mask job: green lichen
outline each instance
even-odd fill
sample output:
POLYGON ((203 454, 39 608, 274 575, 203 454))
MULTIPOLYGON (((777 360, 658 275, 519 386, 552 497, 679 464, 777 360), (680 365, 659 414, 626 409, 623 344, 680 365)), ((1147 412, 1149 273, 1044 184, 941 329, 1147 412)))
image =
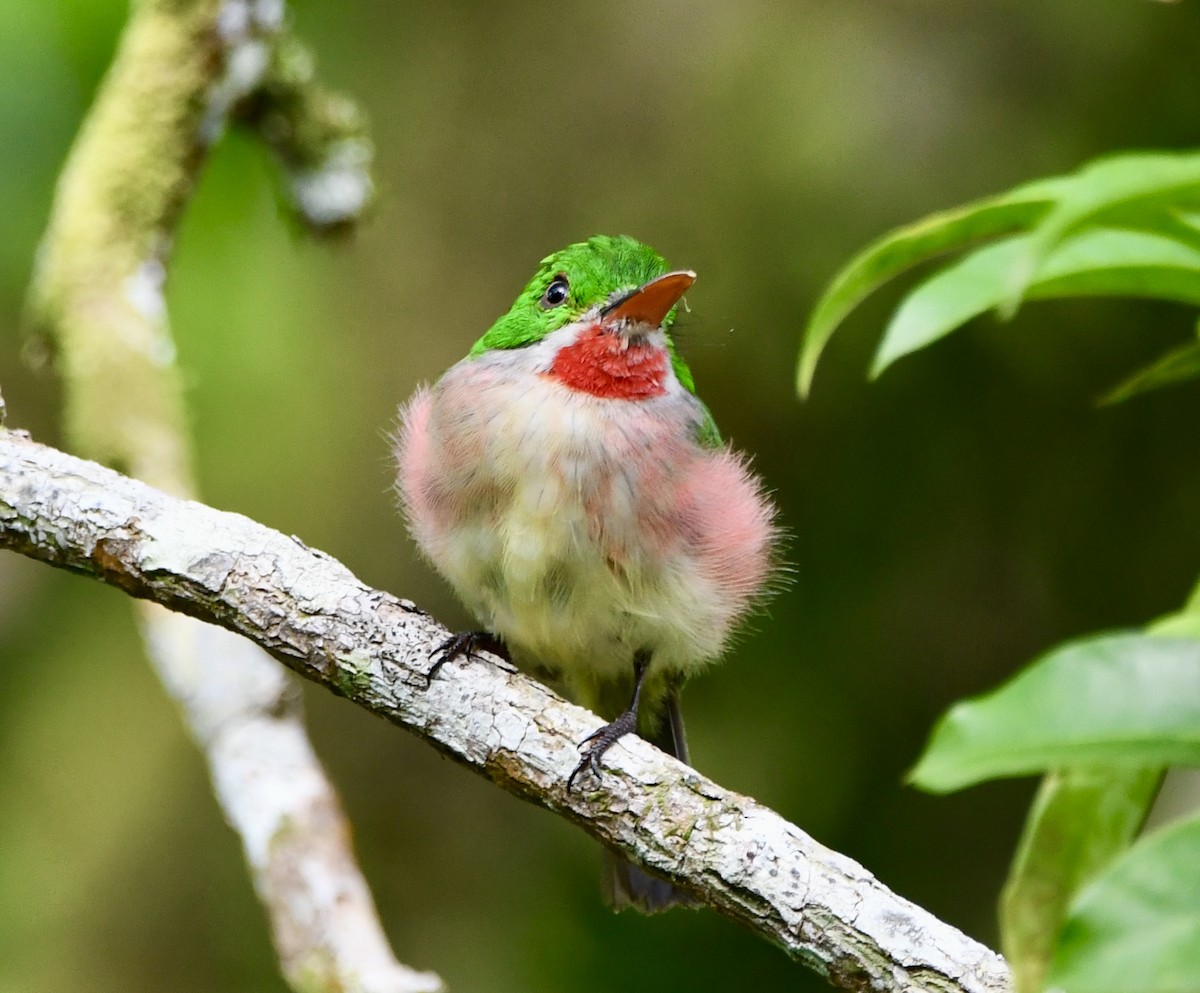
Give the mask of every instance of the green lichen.
POLYGON ((302 961, 294 964, 287 971, 287 979, 294 993, 342 993, 348 989, 338 974, 336 962, 328 951, 322 948, 315 948, 308 953, 302 961))
POLYGON ((335 670, 333 674, 333 683, 338 692, 347 697, 354 698, 368 689, 371 684, 370 668, 371 664, 371 657, 365 650, 356 648, 346 655, 337 657, 335 670))

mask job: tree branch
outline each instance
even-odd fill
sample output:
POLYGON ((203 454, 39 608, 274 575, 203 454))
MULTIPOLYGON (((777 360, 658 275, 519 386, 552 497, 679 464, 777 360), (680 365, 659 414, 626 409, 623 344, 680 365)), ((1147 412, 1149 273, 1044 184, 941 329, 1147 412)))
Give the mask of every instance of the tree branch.
POLYGON ((316 82, 313 55, 295 36, 283 35, 275 45, 262 82, 241 113, 242 119, 255 128, 277 156, 288 183, 289 199, 297 215, 310 233, 318 235, 340 234, 359 222, 375 194, 369 170, 373 154, 363 114, 356 104, 316 82))
POLYGON ((525 798, 558 812, 606 844, 691 891, 717 910, 752 929, 847 989, 995 993, 1009 989, 1009 970, 998 955, 889 891, 858 864, 822 846, 763 805, 721 787, 637 738, 626 738, 606 756, 603 779, 568 794, 565 780, 578 759, 577 744, 601 722, 528 677, 476 662, 452 662, 429 684, 425 677, 430 650, 447 632, 411 603, 365 586, 333 558, 241 516, 173 498, 140 482, 0 430, 0 546, 79 572, 243 635, 297 672, 416 734, 452 758, 525 798))
MULTIPOLYGON (((276 121, 270 140, 292 174, 293 200, 309 229, 331 230, 353 222, 370 197, 369 148, 354 106, 316 86, 310 59, 284 29, 284 5, 276 0, 136 0, 113 63, 61 175, 30 294, 29 316, 52 341, 65 383, 67 436, 83 452, 121 467, 173 494, 194 492, 183 396, 162 290, 175 229, 208 151, 232 118, 253 105, 259 130, 276 121)), ((204 755, 224 813, 241 838, 256 890, 267 911, 283 975, 296 990, 365 993, 425 993, 442 988, 438 976, 409 969, 395 960, 354 857, 341 805, 306 737, 298 694, 289 676, 252 643, 148 603, 137 612, 143 639, 158 675, 179 705, 204 755)))

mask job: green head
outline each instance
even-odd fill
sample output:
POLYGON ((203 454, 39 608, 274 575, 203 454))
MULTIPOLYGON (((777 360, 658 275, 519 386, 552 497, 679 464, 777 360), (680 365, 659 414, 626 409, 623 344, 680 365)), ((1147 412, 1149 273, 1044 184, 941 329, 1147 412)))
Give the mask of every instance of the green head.
MULTIPOLYGON (((547 257, 507 313, 500 317, 471 350, 471 356, 490 350, 518 348, 539 340, 556 330, 578 320, 588 313, 667 273, 666 263, 655 250, 627 236, 595 236, 586 241, 571 245, 547 257)), ((676 315, 674 306, 660 324, 668 330, 676 315)))
MULTIPOLYGON (((544 339, 549 334, 589 315, 652 320, 663 330, 675 377, 685 389, 695 395, 694 379, 689 368, 678 354, 669 333, 677 312, 676 301, 695 278, 692 272, 669 273, 664 259, 652 248, 628 236, 597 236, 567 247, 543 259, 538 270, 510 308, 473 346, 469 355, 474 358, 492 350, 521 348, 544 339)), ((705 420, 699 432, 704 443, 718 445, 721 437, 705 407, 705 420)))

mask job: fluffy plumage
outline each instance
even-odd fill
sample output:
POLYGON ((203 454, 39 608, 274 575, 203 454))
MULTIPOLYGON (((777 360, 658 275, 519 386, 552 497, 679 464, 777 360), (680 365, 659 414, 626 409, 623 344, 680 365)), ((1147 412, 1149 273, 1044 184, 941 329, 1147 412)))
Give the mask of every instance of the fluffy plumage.
POLYGON ((398 491, 417 544, 484 628, 504 640, 516 661, 556 675, 575 699, 611 718, 632 689, 632 662, 639 652, 649 658, 639 727, 648 737, 656 732, 656 713, 684 678, 718 658, 737 624, 761 598, 774 571, 775 512, 744 458, 721 444, 710 414, 693 392, 692 378, 667 336, 674 308, 657 324, 606 318, 620 302, 667 270, 659 255, 630 238, 596 238, 549 257, 509 312, 431 388, 421 388, 403 408, 397 441, 398 491), (570 297, 549 306, 554 280, 569 284, 570 297))

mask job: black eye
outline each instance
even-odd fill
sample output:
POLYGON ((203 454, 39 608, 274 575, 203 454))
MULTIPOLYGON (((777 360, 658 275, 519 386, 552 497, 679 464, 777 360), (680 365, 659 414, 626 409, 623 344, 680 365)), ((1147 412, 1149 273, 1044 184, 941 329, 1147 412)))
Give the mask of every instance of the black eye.
POLYGON ((565 276, 559 275, 548 285, 539 304, 545 309, 556 307, 566 302, 569 296, 569 282, 565 276))

